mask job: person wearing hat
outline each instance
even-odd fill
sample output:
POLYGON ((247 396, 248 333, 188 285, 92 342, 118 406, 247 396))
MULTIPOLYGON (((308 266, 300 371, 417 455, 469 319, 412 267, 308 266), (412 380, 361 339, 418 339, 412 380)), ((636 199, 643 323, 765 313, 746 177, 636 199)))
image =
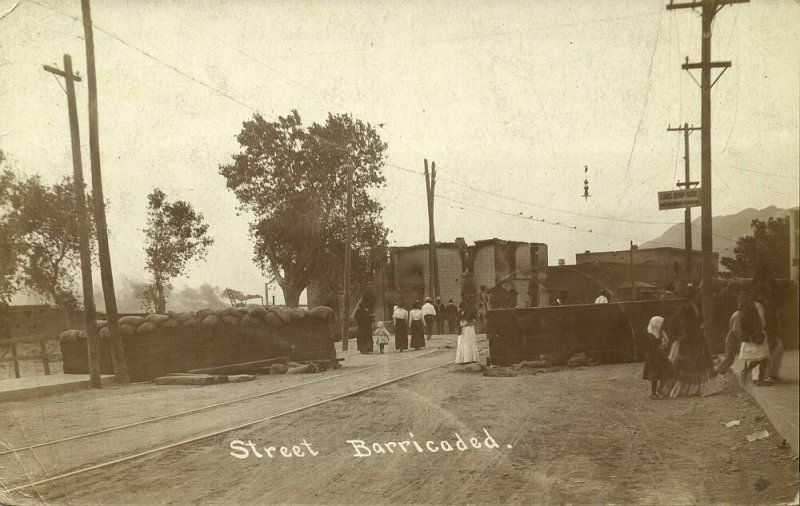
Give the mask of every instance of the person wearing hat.
POLYGON ((435 306, 431 302, 431 298, 426 296, 425 303, 421 308, 426 328, 427 340, 430 341, 431 339, 433 326, 436 318, 437 312, 435 306))

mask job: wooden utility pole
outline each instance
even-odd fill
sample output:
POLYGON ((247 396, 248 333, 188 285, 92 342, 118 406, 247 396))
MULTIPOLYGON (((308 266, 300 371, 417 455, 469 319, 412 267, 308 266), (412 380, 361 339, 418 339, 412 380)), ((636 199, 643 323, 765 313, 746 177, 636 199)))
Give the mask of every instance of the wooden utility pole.
POLYGON ((708 345, 713 337, 713 328, 712 315, 714 315, 712 286, 715 269, 713 260, 712 209, 711 133, 711 89, 722 74, 731 66, 731 62, 711 62, 711 51, 712 25, 714 17, 723 6, 749 2, 749 0, 698 0, 676 3, 670 1, 667 10, 693 8, 702 8, 702 28, 701 63, 693 63, 686 63, 682 65, 683 70, 701 69, 701 227, 701 245, 703 258, 702 283, 702 308, 704 323, 704 334, 708 345), (711 82, 711 68, 723 69, 713 82, 711 82))
MULTIPOLYGON (((685 154, 684 158, 685 162, 685 178, 684 182, 677 182, 676 186, 688 189, 699 184, 699 182, 691 181, 690 171, 689 138, 689 134, 693 131, 701 130, 699 127, 689 127, 688 123, 684 123, 684 126, 676 128, 668 127, 667 131, 680 131, 684 133, 685 154)), ((691 214, 691 207, 685 207, 685 235, 686 263, 685 268, 687 283, 692 284, 692 252, 693 248, 692 243, 691 214)))
POLYGON ((65 78, 66 87, 73 163, 73 176, 76 200, 76 212, 78 224, 84 310, 86 327, 90 384, 92 388, 101 388, 101 376, 99 360, 99 340, 93 291, 88 220, 86 209, 85 187, 83 177, 80 139, 74 81, 81 81, 80 77, 73 74, 71 56, 64 54, 64 71, 45 65, 43 70, 65 78))
POLYGON ((631 297, 633 301, 637 301, 637 294, 635 274, 634 257, 634 251, 635 247, 632 241, 630 241, 630 257, 631 279, 631 297))
POLYGON ((429 295, 435 302, 435 298, 440 295, 440 289, 438 273, 438 257, 436 249, 436 245, 434 223, 434 201, 435 195, 436 173, 435 161, 431 163, 431 169, 430 174, 428 168, 428 160, 425 158, 424 163, 429 227, 429 295))
POLYGON ((347 351, 349 343, 350 313, 351 286, 350 285, 351 252, 352 234, 352 204, 353 182, 353 172, 352 163, 347 162, 347 190, 346 213, 346 244, 345 255, 344 278, 344 293, 342 323, 342 351, 347 351))
POLYGON ((87 78, 89 101, 89 137, 92 180, 93 206, 98 245, 99 260, 109 335, 110 349, 116 383, 121 384, 129 384, 129 379, 124 350, 121 337, 108 239, 100 159, 98 109, 93 34, 90 5, 90 0, 82 0, 82 8, 87 60, 87 78))

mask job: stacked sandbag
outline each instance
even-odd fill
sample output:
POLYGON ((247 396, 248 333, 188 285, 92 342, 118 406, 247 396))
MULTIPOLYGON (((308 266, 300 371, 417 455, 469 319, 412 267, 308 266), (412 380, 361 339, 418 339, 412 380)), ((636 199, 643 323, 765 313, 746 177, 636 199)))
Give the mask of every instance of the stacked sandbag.
MULTIPOLYGON (((193 312, 171 312, 163 314, 130 315, 119 318, 120 331, 122 335, 127 336, 149 334, 162 329, 189 327, 207 327, 232 326, 256 327, 264 324, 275 327, 291 324, 309 318, 319 320, 329 320, 335 316, 334 309, 324 306, 319 306, 310 310, 306 308, 289 308, 278 306, 247 305, 242 307, 228 307, 221 309, 204 309, 193 312)), ((87 336, 85 331, 69 330, 62 333, 60 337, 62 341, 76 340, 87 336)), ((99 335, 106 339, 109 335, 108 323, 104 320, 97 320, 99 335)))

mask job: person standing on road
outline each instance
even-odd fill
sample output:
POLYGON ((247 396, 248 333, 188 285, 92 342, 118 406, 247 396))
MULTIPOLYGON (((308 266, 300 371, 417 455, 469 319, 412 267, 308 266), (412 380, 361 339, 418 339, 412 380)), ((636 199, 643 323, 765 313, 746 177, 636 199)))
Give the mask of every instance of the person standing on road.
POLYGON ((356 322, 358 330, 358 336, 357 340, 359 352, 363 354, 370 353, 373 351, 372 338, 372 319, 368 309, 364 303, 361 303, 356 311, 354 318, 356 322))
POLYGON ((445 306, 440 297, 437 296, 435 304, 436 315, 437 335, 441 335, 445 334, 444 330, 446 318, 445 315, 445 306))
POLYGON ((743 290, 737 297, 737 310, 731 316, 729 323, 729 329, 725 341, 725 353, 722 360, 715 369, 716 373, 722 375, 727 373, 738 355, 741 345, 740 332, 736 332, 734 328, 740 328, 740 311, 745 307, 748 296, 743 290))
POLYGON ((647 328, 648 335, 647 352, 645 358, 643 372, 643 379, 651 381, 651 398, 658 400, 664 397, 662 390, 670 376, 672 367, 667 357, 667 350, 670 344, 669 338, 666 332, 662 329, 664 318, 660 316, 655 316, 651 318, 647 328))
POLYGON ((607 295, 607 293, 605 289, 601 289, 600 294, 596 299, 595 298, 594 304, 607 304, 609 301, 607 295))
POLYGON ((376 323, 376 328, 373 334, 374 342, 378 345, 380 350, 380 354, 384 354, 384 349, 385 345, 389 343, 389 333, 381 320, 376 323))
POLYGON ((732 332, 738 335, 741 342, 739 354, 740 359, 745 361, 741 374, 742 383, 749 381, 752 370, 758 366, 758 380, 753 383, 757 386, 770 386, 772 383, 766 379, 769 362, 769 347, 764 329, 765 325, 763 306, 748 297, 743 302, 740 309, 732 316, 732 332))
POLYGON ((415 301, 409 314, 411 341, 410 346, 416 350, 418 350, 425 347, 425 335, 424 335, 426 324, 423 312, 420 308, 419 302, 415 301))
POLYGON ((401 352, 407 349, 409 344, 408 339, 408 324, 409 312, 404 308, 404 304, 401 302, 396 308, 393 314, 393 317, 395 325, 395 348, 401 352))
POLYGON ((437 312, 435 306, 431 302, 430 297, 426 297, 425 302, 421 309, 424 319, 425 328, 427 336, 427 340, 430 341, 432 336, 433 328, 436 318, 437 312))
POLYGON ((453 299, 449 299, 448 303, 445 307, 444 311, 448 325, 448 333, 457 335, 461 333, 459 326, 458 328, 459 314, 459 309, 454 303, 453 299))
POLYGON ((479 359, 479 355, 477 347, 475 329, 476 311, 471 308, 466 308, 460 312, 461 335, 459 335, 455 361, 458 364, 477 363, 479 359))

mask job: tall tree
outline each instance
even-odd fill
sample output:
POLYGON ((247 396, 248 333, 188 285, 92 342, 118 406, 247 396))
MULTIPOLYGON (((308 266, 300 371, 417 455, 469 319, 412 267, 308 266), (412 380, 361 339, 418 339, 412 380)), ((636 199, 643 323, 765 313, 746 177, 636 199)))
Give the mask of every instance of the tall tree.
POLYGON ((372 126, 348 115, 329 114, 324 124, 314 123, 305 129, 297 111, 293 110, 290 115, 269 123, 259 113, 244 123, 237 139, 242 148, 230 164, 220 166, 220 172, 240 202, 240 210, 252 213, 256 217, 250 228, 254 244, 254 261, 281 286, 288 307, 297 307, 301 293, 312 280, 337 294, 341 285, 345 246, 346 200, 348 166, 352 168, 353 194, 353 261, 355 278, 366 277, 385 256, 388 231, 381 222, 382 207, 370 194, 371 190, 382 186, 385 182, 382 172, 386 146, 372 126))
POLYGON ((751 221, 752 235, 738 238, 733 257, 725 257, 719 262, 735 275, 742 277, 753 277, 757 272, 768 273, 777 278, 789 276, 790 249, 789 226, 789 216, 781 218, 770 217, 767 221, 755 220, 751 221))
MULTIPOLYGON (((0 220, 0 234, 5 236, 0 242, 0 255, 3 261, 0 275, 7 297, 18 287, 24 287, 51 302, 67 309, 76 309, 81 305, 75 293, 76 283, 75 276, 80 267, 78 222, 74 219, 76 212, 74 186, 69 176, 54 185, 47 185, 37 176, 19 179, 9 169, 4 169, 0 179, 0 195, 3 199, 0 220)), ((87 195, 87 214, 91 216, 91 197, 87 195)), ((90 235, 94 235, 93 223, 89 219, 90 235)))
POLYGON ((172 280, 183 273, 191 260, 203 260, 214 240, 208 235, 208 224, 204 223, 203 215, 196 212, 188 202, 179 200, 174 202, 167 201, 165 193, 157 188, 148 196, 148 219, 145 231, 146 241, 145 251, 147 256, 146 269, 152 276, 151 284, 140 294, 145 304, 153 303, 156 313, 166 313, 166 297, 172 280))

